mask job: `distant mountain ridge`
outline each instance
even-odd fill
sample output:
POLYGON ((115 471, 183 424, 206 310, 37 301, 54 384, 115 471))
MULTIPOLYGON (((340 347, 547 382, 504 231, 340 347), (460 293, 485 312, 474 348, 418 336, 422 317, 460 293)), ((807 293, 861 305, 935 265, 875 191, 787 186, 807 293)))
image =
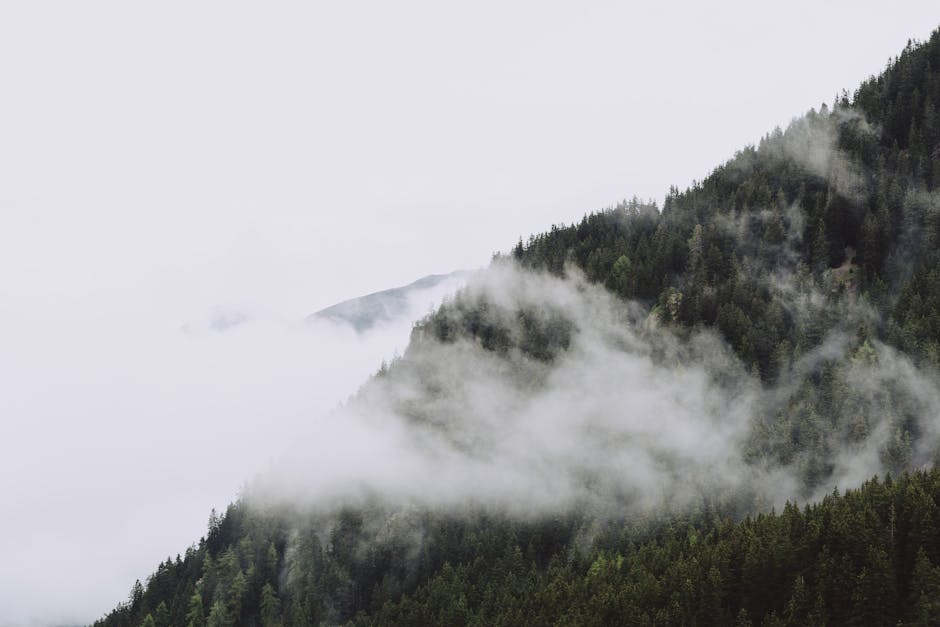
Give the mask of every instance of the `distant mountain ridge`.
POLYGON ((360 297, 349 299, 325 308, 307 316, 306 321, 324 320, 351 325, 359 333, 363 333, 381 324, 393 321, 405 315, 414 308, 415 303, 425 292, 429 296, 431 291, 449 282, 453 283, 454 290, 461 285, 472 272, 465 270, 460 270, 445 274, 434 274, 423 277, 407 285, 371 293, 360 297))

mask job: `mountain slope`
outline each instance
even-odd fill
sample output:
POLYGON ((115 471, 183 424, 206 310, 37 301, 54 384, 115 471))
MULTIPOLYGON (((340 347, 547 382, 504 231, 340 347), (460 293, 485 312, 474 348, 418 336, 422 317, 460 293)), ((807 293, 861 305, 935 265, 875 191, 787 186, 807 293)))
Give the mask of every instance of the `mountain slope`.
POLYGON ((661 209, 633 201, 530 238, 416 327, 407 353, 370 381, 331 426, 327 444, 305 443, 295 464, 211 522, 207 538, 178 560, 169 560, 101 624, 153 624, 524 623, 751 624, 888 624, 937 620, 939 547, 936 543, 937 473, 903 475, 938 461, 940 398, 936 369, 940 363, 940 204, 934 190, 940 183, 940 33, 927 43, 908 46, 883 74, 746 149, 685 192, 672 189, 661 209), (839 499, 825 496, 886 471, 902 476, 839 499), (787 499, 823 501, 802 513, 791 505, 779 516, 745 517, 787 499), (337 434, 360 437, 361 447, 342 448, 337 434), (378 463, 391 456, 399 467, 378 463))
POLYGON ((471 272, 465 271, 456 271, 446 274, 428 275, 405 286, 381 291, 344 301, 318 311, 307 317, 307 321, 326 320, 351 326, 359 333, 367 331, 376 326, 396 320, 413 309, 416 301, 426 301, 431 303, 439 300, 439 292, 449 293, 455 291, 465 282, 471 272))

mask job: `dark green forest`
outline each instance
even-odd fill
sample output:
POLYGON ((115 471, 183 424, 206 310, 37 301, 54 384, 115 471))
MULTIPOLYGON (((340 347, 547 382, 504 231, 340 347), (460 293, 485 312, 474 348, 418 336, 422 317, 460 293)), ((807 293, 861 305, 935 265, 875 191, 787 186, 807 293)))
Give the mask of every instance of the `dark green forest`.
MULTIPOLYGON (((183 554, 167 560, 97 625, 310 625, 314 624, 495 625, 850 625, 940 625, 940 475, 940 428, 933 394, 940 382, 940 40, 939 30, 926 43, 909 43, 882 73, 772 132, 684 191, 672 188, 661 206, 634 199, 526 239, 493 260, 494 268, 509 266, 562 279, 576 277, 607 289, 631 309, 625 321, 650 341, 692 342, 703 333, 717 334, 760 399, 739 452, 747 467, 794 477, 796 499, 775 511, 757 490, 703 494, 680 505, 616 509, 616 515, 583 507, 521 516, 478 504, 440 509, 376 500, 323 509, 302 504, 255 507, 244 499, 210 519, 207 535, 183 554), (829 490, 848 454, 866 455, 881 474, 829 490)), ((414 375, 434 347, 469 341, 519 375, 519 386, 539 386, 541 372, 564 358, 578 332, 578 322, 561 309, 531 305, 513 309, 469 288, 416 325, 408 351, 365 384, 362 398, 414 375)), ((397 409, 418 424, 443 429, 432 376, 397 409)))

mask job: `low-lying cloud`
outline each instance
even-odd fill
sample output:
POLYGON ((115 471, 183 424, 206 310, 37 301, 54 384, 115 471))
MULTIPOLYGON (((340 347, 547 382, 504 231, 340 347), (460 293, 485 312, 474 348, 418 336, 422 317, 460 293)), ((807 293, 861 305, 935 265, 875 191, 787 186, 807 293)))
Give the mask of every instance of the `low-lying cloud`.
POLYGON ((177 317, 180 303, 164 292, 168 306, 137 307, 136 300, 159 292, 153 283, 105 294, 92 310, 87 307, 92 295, 83 291, 73 301, 49 290, 66 291, 63 285, 28 281, 12 292, 24 298, 6 300, 0 313, 2 328, 0 420, 0 494, 5 495, 0 551, 11 566, 0 583, 0 625, 43 625, 94 621, 125 599, 135 579, 144 580, 161 560, 179 553, 205 533, 210 507, 222 509, 237 496, 245 479, 266 469, 297 433, 305 433, 311 416, 323 414, 350 396, 384 359, 390 359, 406 347, 412 323, 458 284, 452 282, 412 294, 402 316, 361 333, 337 323, 285 319, 261 307, 241 305, 218 306, 184 320, 177 317), (49 311, 40 304, 47 296, 59 308, 49 311))
POLYGON ((548 361, 515 349, 491 351, 469 336, 442 342, 425 333, 416 334, 408 351, 383 375, 369 382, 353 400, 319 421, 309 437, 253 484, 248 494, 258 502, 308 503, 321 511, 375 497, 387 503, 453 508, 475 505, 526 515, 588 508, 604 516, 661 508, 683 508, 716 495, 746 492, 770 504, 813 498, 839 487, 851 487, 876 473, 930 463, 936 451, 940 397, 935 378, 917 369, 906 357, 875 341, 862 344, 838 326, 814 349, 789 366, 774 386, 753 377, 717 334, 700 330, 684 340, 654 322, 656 315, 622 301, 570 271, 567 280, 498 264, 476 278, 447 310, 458 325, 462 302, 482 307, 486 323, 509 328, 509 336, 523 337, 529 328, 561 319, 562 348, 548 361), (811 392, 811 380, 820 376, 836 376, 845 390, 846 405, 823 417, 813 413, 823 408, 822 392, 811 392), (815 421, 817 443, 800 442, 800 431, 815 421), (915 440, 910 450, 897 450, 897 438, 915 440))

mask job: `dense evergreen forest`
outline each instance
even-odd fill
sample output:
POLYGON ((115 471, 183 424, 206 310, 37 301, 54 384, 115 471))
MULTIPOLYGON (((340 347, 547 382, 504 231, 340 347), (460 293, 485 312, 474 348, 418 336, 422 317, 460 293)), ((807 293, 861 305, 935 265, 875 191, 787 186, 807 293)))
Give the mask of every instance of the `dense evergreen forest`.
MULTIPOLYGON (((762 138, 685 191, 671 190, 661 208, 635 199, 522 241, 492 265, 602 286, 631 308, 628 322, 650 342, 692 342, 703 333, 717 334, 759 399, 740 447, 744 463, 763 472, 786 471, 803 506, 788 503, 775 514, 757 490, 706 492, 683 503, 606 511, 576 507, 524 516, 479 504, 438 509, 373 500, 321 509, 300 504, 256 507, 243 500, 210 519, 207 536, 180 556, 165 562, 99 625, 295 625, 324 624, 491 625, 510 624, 863 625, 940 625, 940 472, 933 470, 940 448, 937 396, 940 342, 940 30, 927 43, 910 43, 883 73, 762 138), (832 491, 833 482, 849 481, 848 467, 880 470, 832 491)), ((418 423, 440 428, 441 392, 433 375, 425 376, 432 348, 469 340, 503 366, 512 385, 537 387, 573 344, 579 325, 562 307, 508 306, 470 288, 416 325, 408 351, 363 387, 362 399, 405 380, 417 380, 396 408, 418 423)), ((669 350, 655 351, 664 364, 669 350)))

